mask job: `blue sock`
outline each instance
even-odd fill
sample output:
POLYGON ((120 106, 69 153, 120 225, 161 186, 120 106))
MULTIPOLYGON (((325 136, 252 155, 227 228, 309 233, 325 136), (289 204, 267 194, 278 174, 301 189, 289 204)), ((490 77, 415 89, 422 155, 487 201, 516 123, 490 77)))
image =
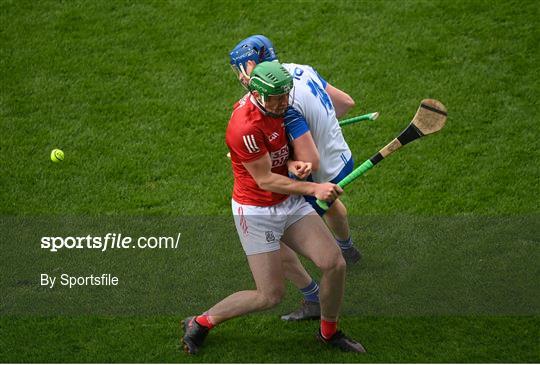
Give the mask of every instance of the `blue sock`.
POLYGON ((315 302, 319 302, 319 287, 317 283, 313 280, 312 281, 307 287, 300 289, 306 301, 315 302))
POLYGON ((345 250, 350 248, 354 245, 353 244, 351 237, 347 238, 349 239, 344 240, 340 240, 336 239, 338 246, 342 249, 340 250, 345 250))

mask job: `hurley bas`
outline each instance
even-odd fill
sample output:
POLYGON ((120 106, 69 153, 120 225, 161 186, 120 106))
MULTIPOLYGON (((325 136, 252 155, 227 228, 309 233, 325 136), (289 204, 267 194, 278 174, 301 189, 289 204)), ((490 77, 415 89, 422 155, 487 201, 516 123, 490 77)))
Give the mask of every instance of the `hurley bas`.
MULTIPOLYGON (((93 274, 89 276, 72 276, 64 273, 59 276, 59 281, 60 285, 69 287, 70 289, 77 286, 117 286, 119 282, 119 278, 110 274, 103 274, 99 276, 96 276, 93 274)), ((57 276, 51 276, 47 274, 41 274, 41 278, 40 280, 41 286, 46 286, 51 289, 54 288, 58 278, 57 276)))

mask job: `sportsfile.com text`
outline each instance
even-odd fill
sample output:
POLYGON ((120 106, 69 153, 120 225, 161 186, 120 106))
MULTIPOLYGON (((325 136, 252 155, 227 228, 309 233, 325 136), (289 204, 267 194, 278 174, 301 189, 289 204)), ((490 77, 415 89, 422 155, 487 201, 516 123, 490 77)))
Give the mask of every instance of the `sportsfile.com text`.
POLYGON ((120 233, 108 233, 103 236, 71 236, 63 237, 45 236, 41 238, 41 248, 52 252, 56 252, 61 249, 95 249, 103 252, 109 249, 127 249, 131 248, 148 249, 178 249, 180 240, 181 233, 177 233, 176 237, 172 236, 148 236, 150 237, 141 236, 134 240, 131 236, 126 236, 120 233))

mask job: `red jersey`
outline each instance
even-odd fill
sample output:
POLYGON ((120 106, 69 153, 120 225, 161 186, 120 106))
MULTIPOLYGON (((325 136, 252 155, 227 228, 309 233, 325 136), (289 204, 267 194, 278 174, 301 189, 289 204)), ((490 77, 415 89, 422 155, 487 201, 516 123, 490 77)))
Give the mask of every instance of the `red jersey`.
POLYGON ((284 126, 284 118, 273 118, 265 115, 251 99, 250 93, 236 103, 226 131, 226 140, 231 156, 234 178, 233 199, 240 204, 259 206, 272 206, 285 200, 289 196, 262 190, 242 163, 256 160, 269 153, 273 165, 271 171, 284 176, 288 176, 287 162, 289 155, 288 142, 284 126))

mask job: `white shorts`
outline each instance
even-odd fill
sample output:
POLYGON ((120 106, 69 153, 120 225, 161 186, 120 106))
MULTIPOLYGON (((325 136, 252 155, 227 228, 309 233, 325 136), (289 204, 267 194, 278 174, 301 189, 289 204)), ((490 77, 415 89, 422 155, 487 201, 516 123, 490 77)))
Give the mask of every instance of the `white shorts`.
POLYGON ((302 196, 293 195, 289 197, 284 201, 276 205, 267 207, 262 207, 240 204, 232 199, 232 209, 236 228, 246 255, 251 255, 275 251, 280 249, 280 240, 286 229, 293 224, 305 216, 315 212, 309 203, 306 202, 302 196))

